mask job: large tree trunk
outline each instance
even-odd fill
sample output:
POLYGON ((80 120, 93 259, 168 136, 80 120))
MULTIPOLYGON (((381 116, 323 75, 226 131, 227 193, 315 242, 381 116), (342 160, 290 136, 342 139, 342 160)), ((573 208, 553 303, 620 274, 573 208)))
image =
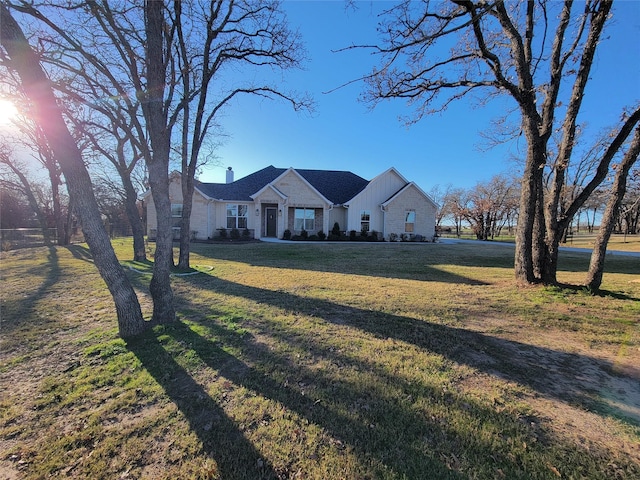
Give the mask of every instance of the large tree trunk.
POLYGON ((514 264, 516 281, 526 283, 531 283, 535 280, 533 264, 532 245, 534 226, 536 195, 535 177, 532 170, 534 168, 531 161, 527 160, 527 164, 524 173, 521 184, 521 195, 520 199, 518 221, 516 226, 515 245, 515 257, 514 264))
POLYGON ((190 221, 193 201, 194 183, 188 174, 183 173, 181 180, 183 200, 183 208, 181 222, 180 246, 178 267, 182 269, 188 269, 190 266, 190 221))
POLYGON ((607 245, 615 224, 618 212, 626 191, 626 183, 630 169, 637 160, 640 152, 640 127, 637 127, 631 144, 617 169, 616 174, 612 188, 611 196, 603 214, 598 235, 596 239, 585 284, 592 290, 596 290, 600 288, 602 282, 605 258, 607 245))
POLYGON ((147 99, 143 105, 153 152, 152 157, 147 163, 149 176, 149 182, 157 215, 157 232, 153 274, 150 284, 150 291, 153 301, 153 322, 163 324, 175 321, 175 311, 173 303, 173 293, 170 283, 170 275, 173 264, 173 238, 171 220, 171 204, 169 196, 169 176, 168 171, 170 147, 170 132, 168 127, 163 95, 165 90, 166 72, 163 44, 165 27, 163 11, 165 2, 148 0, 145 3, 145 25, 147 40, 147 99))
POLYGON ((82 224, 83 231, 96 265, 114 300, 117 314, 120 336, 127 337, 139 334, 145 329, 145 324, 137 297, 115 254, 102 221, 89 176, 80 152, 65 123, 48 80, 41 67, 38 59, 29 45, 22 31, 4 4, 0 4, 0 41, 10 57, 11 65, 20 76, 22 87, 32 103, 35 121, 39 123, 47 141, 59 163, 67 182, 67 186, 82 224))
POLYGON ((533 106, 529 107, 530 111, 523 111, 523 129, 527 137, 528 149, 525 167, 521 183, 521 192, 518 219, 516 228, 515 269, 516 280, 523 283, 534 283, 539 279, 540 261, 539 249, 541 222, 539 213, 542 194, 542 171, 545 161, 545 146, 537 131, 535 102, 532 102, 533 106))

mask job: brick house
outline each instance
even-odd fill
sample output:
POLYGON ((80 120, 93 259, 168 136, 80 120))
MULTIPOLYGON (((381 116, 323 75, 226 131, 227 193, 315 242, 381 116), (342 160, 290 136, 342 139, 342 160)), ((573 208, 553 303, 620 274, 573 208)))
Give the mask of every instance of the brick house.
MULTIPOLYGON (((210 183, 196 182, 191 220, 192 235, 196 240, 216 237, 221 229, 249 230, 254 238, 283 237, 285 230, 298 235, 303 229, 311 235, 321 231, 329 233, 337 221, 342 231, 375 231, 388 240, 391 236, 432 239, 435 232, 436 203, 417 185, 405 179, 395 168, 390 168, 370 181, 350 172, 268 167, 235 181, 232 169, 227 169, 227 183, 210 183)), ((181 175, 174 171, 171 175, 170 194, 172 215, 177 234, 182 208, 181 175)), ((151 239, 155 236, 156 214, 151 195, 148 191, 143 197, 147 206, 147 233, 151 239)))

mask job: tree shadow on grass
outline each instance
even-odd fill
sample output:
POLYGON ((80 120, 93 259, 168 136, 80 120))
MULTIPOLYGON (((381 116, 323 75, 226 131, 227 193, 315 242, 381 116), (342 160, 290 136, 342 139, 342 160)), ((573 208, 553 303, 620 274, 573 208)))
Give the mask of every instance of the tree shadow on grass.
MULTIPOLYGON (((611 362, 581 354, 567 353, 458 328, 378 311, 365 310, 324 300, 298 296, 287 292, 270 290, 235 283, 212 276, 200 276, 184 279, 196 283, 200 287, 312 316, 333 324, 348 325, 383 339, 394 339, 413 344, 418 347, 480 370, 527 386, 542 394, 604 413, 640 426, 640 405, 636 402, 640 395, 640 370, 620 374, 639 381, 634 385, 630 381, 630 391, 607 397, 615 402, 606 402, 601 394, 607 387, 610 375, 616 368, 611 362)), ((461 304, 461 315, 473 317, 474 312, 465 313, 461 304)), ((204 305, 200 308, 211 308, 204 305)))
MULTIPOLYGON (((481 439, 461 438, 453 428, 427 421, 420 412, 407 410, 395 399, 376 392, 371 386, 354 385, 343 379, 340 383, 321 372, 314 372, 274 353, 245 334, 240 334, 210 322, 200 323, 211 335, 206 337, 190 329, 187 325, 178 324, 165 331, 177 341, 190 346, 207 365, 220 376, 295 413, 329 433, 338 450, 351 447, 357 454, 363 470, 374 468, 373 478, 380 478, 384 472, 392 478, 420 478, 459 479, 464 478, 426 447, 433 441, 450 442, 463 449, 490 451, 490 447, 481 439), (222 345, 234 345, 242 349, 241 357, 246 358, 249 364, 223 350, 222 345), (293 374, 289 381, 281 382, 274 378, 273 369, 293 374), (360 408, 359 415, 347 415, 347 410, 360 408)), ((446 399, 432 386, 425 385, 420 388, 422 394, 431 398, 434 403, 452 403, 453 399, 446 399)), ((292 478, 296 473, 295 459, 291 458, 288 465, 277 469, 280 478, 292 478)), ((477 405, 479 416, 486 422, 495 421, 495 414, 477 405)), ((312 456, 329 447, 325 442, 306 454, 312 456)), ((286 441, 295 441, 297 428, 293 427, 286 441)), ((362 371, 371 370, 371 365, 360 363, 355 367, 362 371)), ((254 418, 252 424, 266 419, 254 418)), ((235 455, 231 449, 227 454, 235 455)))
MULTIPOLYGON (((206 244, 193 244, 192 251, 208 258, 240 262, 255 266, 335 273, 385 278, 395 278, 428 282, 433 281, 471 285, 488 285, 484 281, 452 273, 438 266, 449 261, 438 254, 439 246, 431 244, 398 245, 380 242, 376 243, 345 242, 346 245, 335 247, 321 242, 304 242, 299 245, 285 244, 260 244, 248 249, 240 247, 223 245, 222 248, 214 248, 206 244), (399 266, 398 261, 400 257, 413 259, 413 261, 405 261, 399 266)), ((482 265, 488 267, 507 267, 513 265, 513 259, 506 261, 502 257, 491 265, 486 261, 481 259, 482 265)), ((456 258, 456 262, 461 262, 461 258, 456 258)), ((449 255, 456 252, 449 251, 449 255)))
POLYGON ((154 378, 187 419, 192 430, 199 438, 205 453, 216 461, 220 478, 229 479, 269 479, 278 478, 271 467, 247 440, 237 426, 216 403, 207 392, 162 346, 154 332, 149 332, 143 336, 128 342, 127 346, 138 358, 144 367, 154 378))
POLYGON ((557 284, 558 288, 567 290, 575 294, 587 294, 596 296, 604 298, 611 298, 619 300, 623 300, 640 301, 640 298, 629 295, 625 293, 608 290, 599 289, 594 291, 589 289, 584 285, 578 285, 563 283, 562 282, 557 284))
MULTIPOLYGON (((3 335, 7 335, 17 328, 22 325, 23 321, 40 321, 46 323, 51 320, 41 318, 34 314, 36 303, 46 295, 49 289, 59 281, 61 273, 56 246, 48 247, 47 263, 43 266, 34 267, 33 271, 28 271, 26 275, 37 277, 42 275, 43 268, 47 268, 44 280, 34 291, 27 294, 22 297, 4 301, 2 307, 2 312, 0 312, 0 331, 2 331, 3 335)), ((30 323, 29 328, 34 326, 30 323)))
POLYGON ((85 247, 81 245, 75 244, 73 245, 69 245, 65 247, 76 259, 85 261, 93 263, 93 257, 88 247, 85 247))

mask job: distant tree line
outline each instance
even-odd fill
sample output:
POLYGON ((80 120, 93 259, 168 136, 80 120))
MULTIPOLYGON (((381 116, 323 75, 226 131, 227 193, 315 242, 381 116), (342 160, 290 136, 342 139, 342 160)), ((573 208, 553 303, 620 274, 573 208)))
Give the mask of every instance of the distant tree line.
MULTIPOLYGON (((514 236, 518 219, 521 178, 503 174, 492 177, 489 181, 481 182, 469 188, 434 186, 429 193, 439 206, 436 215, 436 229, 442 233, 446 227, 452 233, 459 237, 464 229, 471 229, 478 240, 489 240, 501 235, 514 236)), ((598 226, 611 195, 613 174, 618 167, 617 163, 612 166, 610 179, 593 192, 562 233, 563 242, 572 233, 583 231, 594 233, 594 228, 598 226)), ((636 168, 629 173, 626 191, 614 214, 614 225, 613 232, 619 234, 640 234, 640 168, 636 168)), ((572 182, 563 188, 563 203, 580 194, 584 186, 572 182)))

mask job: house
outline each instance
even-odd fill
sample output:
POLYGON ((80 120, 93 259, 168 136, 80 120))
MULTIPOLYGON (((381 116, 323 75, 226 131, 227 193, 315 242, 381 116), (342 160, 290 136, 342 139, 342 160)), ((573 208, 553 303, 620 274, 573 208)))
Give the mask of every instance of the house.
MULTIPOLYGON (((237 229, 241 232, 247 230, 256 238, 273 237, 282 238, 286 229, 296 236, 304 229, 311 235, 320 231, 329 233, 337 221, 342 231, 376 231, 388 240, 393 235, 399 237, 403 234, 416 238, 432 239, 435 232, 436 204, 419 186, 403 177, 395 168, 390 168, 370 181, 348 171, 310 170, 269 166, 234 182, 232 167, 227 170, 227 183, 211 183, 195 182, 191 223, 192 238, 206 240, 219 235, 220 229, 237 229)), ((175 230, 178 234, 182 207, 182 197, 179 172, 172 172, 170 188, 171 210, 175 230)), ((147 206, 147 233, 151 239, 155 236, 156 214, 151 195, 148 191, 144 196, 147 206)))

